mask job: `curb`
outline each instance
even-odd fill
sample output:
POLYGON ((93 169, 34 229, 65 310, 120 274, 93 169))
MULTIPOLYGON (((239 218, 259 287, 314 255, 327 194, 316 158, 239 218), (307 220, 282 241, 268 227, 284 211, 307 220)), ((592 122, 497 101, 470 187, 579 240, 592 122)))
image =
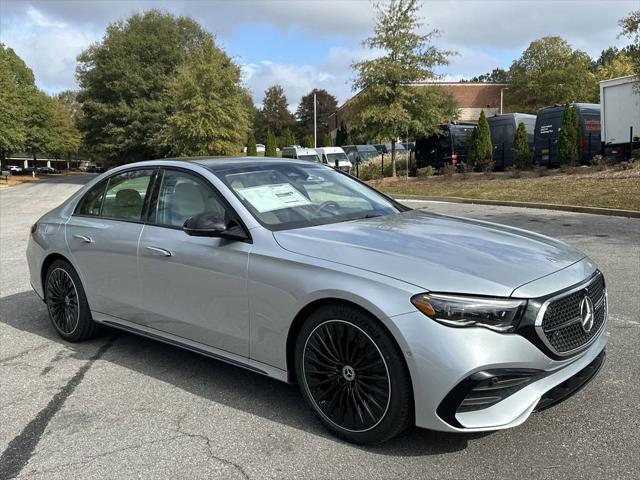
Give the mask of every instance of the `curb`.
POLYGON ((487 200, 483 199, 473 199, 457 197, 444 197, 413 195, 391 195, 396 201, 407 200, 436 201, 441 202, 470 204, 504 206, 528 208, 533 208, 580 213, 614 216, 633 218, 640 218, 640 211, 609 208, 578 206, 543 203, 534 203, 515 201, 487 200))

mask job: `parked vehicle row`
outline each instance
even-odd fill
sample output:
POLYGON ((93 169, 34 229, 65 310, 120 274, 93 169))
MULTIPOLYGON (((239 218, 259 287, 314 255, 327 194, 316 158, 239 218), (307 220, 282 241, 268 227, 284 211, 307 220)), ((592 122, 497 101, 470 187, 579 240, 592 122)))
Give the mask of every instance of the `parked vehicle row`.
POLYGON ((56 168, 46 166, 42 167, 22 167, 14 165, 10 165, 12 166, 8 166, 8 170, 12 175, 29 174, 33 173, 44 174, 52 174, 60 172, 56 168))

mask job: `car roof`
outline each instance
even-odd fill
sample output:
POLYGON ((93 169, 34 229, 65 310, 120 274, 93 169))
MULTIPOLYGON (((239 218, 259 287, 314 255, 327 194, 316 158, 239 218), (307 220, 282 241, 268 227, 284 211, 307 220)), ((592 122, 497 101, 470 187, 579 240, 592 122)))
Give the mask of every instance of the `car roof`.
POLYGON ((214 172, 230 168, 243 167, 248 167, 272 165, 287 164, 296 163, 308 166, 309 162, 304 160, 300 160, 287 158, 265 157, 248 157, 214 157, 196 158, 182 159, 205 167, 214 172))

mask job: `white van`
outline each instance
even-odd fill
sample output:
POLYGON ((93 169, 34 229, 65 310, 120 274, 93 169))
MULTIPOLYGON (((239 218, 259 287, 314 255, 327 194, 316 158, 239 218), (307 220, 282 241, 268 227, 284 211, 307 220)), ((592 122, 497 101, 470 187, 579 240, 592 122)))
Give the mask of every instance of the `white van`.
POLYGON ((341 171, 349 172, 352 166, 352 165, 343 149, 340 147, 324 147, 320 148, 315 149, 319 155, 323 164, 326 164, 334 168, 336 164, 336 159, 338 162, 338 169, 343 170, 341 171))
POLYGON ((298 146, 289 146, 282 148, 282 158, 288 158, 304 160, 314 162, 321 162, 320 157, 315 149, 309 148, 305 148, 298 146))

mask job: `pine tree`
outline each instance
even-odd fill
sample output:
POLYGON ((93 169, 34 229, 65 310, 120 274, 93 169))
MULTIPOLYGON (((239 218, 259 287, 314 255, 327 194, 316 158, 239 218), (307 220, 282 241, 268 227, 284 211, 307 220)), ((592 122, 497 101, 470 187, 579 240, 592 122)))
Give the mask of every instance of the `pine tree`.
POLYGON ((478 170, 489 171, 493 169, 493 146, 491 138, 490 128, 486 117, 482 109, 477 128, 476 140, 477 144, 475 163, 478 170))
POLYGON ((276 138, 274 133, 270 130, 266 134, 265 151, 265 157, 277 157, 276 144, 276 138))
POLYGON ((327 132, 324 136, 323 141, 323 146, 325 147, 329 147, 333 146, 333 140, 330 134, 328 133, 327 132))
POLYGON ((246 152, 247 156, 257 156, 257 150, 255 136, 253 132, 253 130, 251 130, 248 137, 247 142, 247 150, 246 152))
POLYGON ((566 104, 558 140, 557 155, 557 160, 561 166, 573 166, 578 163, 580 150, 579 147, 579 119, 576 108, 572 105, 566 104))
MULTIPOLYGON (((434 131, 445 111, 438 102, 425 102, 432 88, 417 89, 406 86, 412 83, 431 80, 436 77, 434 67, 447 64, 447 58, 450 52, 440 50, 432 43, 437 31, 425 31, 420 16, 421 4, 420 0, 392 0, 388 2, 374 3, 376 14, 376 22, 372 36, 364 41, 363 45, 381 55, 376 58, 360 61, 352 65, 356 73, 354 87, 363 91, 357 96, 358 122, 366 129, 368 137, 383 139, 395 146, 396 139, 408 131, 423 134, 434 131), (414 105, 421 105, 417 110, 414 105), (421 108, 428 105, 427 109, 421 108)), ((396 175, 395 149, 393 146, 391 156, 392 176, 396 175)))
POLYGON ((314 140, 313 135, 309 134, 306 136, 305 137, 303 142, 303 146, 307 148, 314 148, 314 140))
POLYGON ((291 129, 290 128, 286 128, 284 132, 283 141, 283 146, 291 146, 296 145, 296 140, 294 135, 291 129))
POLYGON ((514 139, 514 166, 518 169, 526 170, 530 168, 532 164, 532 153, 529 145, 527 131, 523 122, 519 122, 517 130, 514 139))

